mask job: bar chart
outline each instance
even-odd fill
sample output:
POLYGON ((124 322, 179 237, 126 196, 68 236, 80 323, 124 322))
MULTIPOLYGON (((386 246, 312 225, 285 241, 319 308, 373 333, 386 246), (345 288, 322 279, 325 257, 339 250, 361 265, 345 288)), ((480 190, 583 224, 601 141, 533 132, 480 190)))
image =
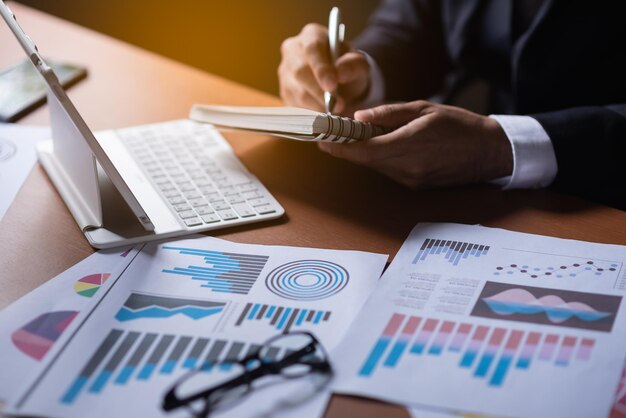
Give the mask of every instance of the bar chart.
POLYGON ((458 357, 457 367, 461 370, 467 370, 474 378, 484 379, 490 387, 500 387, 504 385, 507 375, 514 370, 520 371, 529 370, 535 362, 549 363, 558 368, 568 367, 575 362, 588 361, 592 356, 595 340, 556 333, 545 333, 500 327, 490 326, 400 314, 393 314, 359 370, 359 376, 366 378, 372 377, 380 368, 387 369, 396 368, 405 357, 428 357, 430 363, 434 359, 453 355, 458 357))
POLYGON ((241 326, 247 322, 261 321, 274 328, 285 333, 289 332, 294 327, 298 327, 308 325, 317 325, 329 321, 331 315, 330 311, 315 310, 255 303, 247 303, 236 321, 235 326, 241 326))
POLYGON ((180 247, 163 246, 161 249, 175 251, 182 255, 197 257, 204 261, 204 265, 190 265, 183 267, 176 267, 161 270, 163 273, 187 277, 200 283, 200 287, 209 289, 214 292, 220 292, 240 294, 247 294, 255 283, 268 260, 269 256, 264 256, 223 252, 180 247))
POLYGON ((426 238, 412 262, 414 264, 424 261, 430 256, 443 256, 443 258, 456 267, 461 260, 471 257, 477 258, 487 254, 491 246, 480 244, 476 244, 457 241, 426 238))
MULTIPOLYGON (((171 375, 178 372, 201 368, 203 373, 216 373, 229 370, 230 364, 223 361, 237 361, 259 350, 260 345, 226 339, 132 331, 112 329, 103 339, 59 400, 63 404, 74 404, 81 394, 100 395, 109 385, 122 386, 137 382, 146 382, 158 376, 171 375)), ((272 347, 267 351, 266 360, 278 358, 281 351, 279 347, 272 347)))

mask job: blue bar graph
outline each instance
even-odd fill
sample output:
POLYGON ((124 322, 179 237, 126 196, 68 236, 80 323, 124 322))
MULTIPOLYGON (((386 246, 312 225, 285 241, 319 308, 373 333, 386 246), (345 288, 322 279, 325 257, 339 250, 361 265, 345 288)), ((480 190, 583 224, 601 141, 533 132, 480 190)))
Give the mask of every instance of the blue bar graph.
POLYGON ((443 258, 456 267, 461 260, 471 257, 477 258, 488 253, 490 246, 486 245, 447 240, 426 238, 412 262, 414 264, 426 260, 428 256, 445 254, 443 258))
POLYGON ((236 321, 235 325, 240 326, 249 321, 265 321, 267 325, 271 326, 277 330, 287 334, 293 327, 298 327, 307 326, 307 324, 314 325, 329 321, 331 315, 331 311, 326 311, 263 304, 255 303, 247 303, 236 321))
POLYGON ((269 257, 265 256, 231 253, 180 247, 163 246, 161 249, 175 251, 182 255, 199 257, 204 260, 205 266, 189 265, 185 267, 174 267, 170 269, 162 269, 163 273, 186 277, 199 282, 201 287, 210 289, 210 291, 240 294, 247 294, 258 278, 269 257))
MULTIPOLYGON (((237 361, 259 349, 260 345, 234 341, 229 341, 217 339, 211 340, 207 338, 166 334, 145 333, 115 329, 109 332, 65 391, 58 402, 68 405, 75 403, 82 396, 98 396, 110 385, 123 386, 136 382, 145 382, 159 375, 174 375, 179 376, 191 369, 201 368, 205 372, 223 372, 228 370, 228 365, 222 364, 218 367, 211 366, 226 361, 237 361)), ((275 357, 282 351, 276 347, 271 347, 272 352, 275 357)))

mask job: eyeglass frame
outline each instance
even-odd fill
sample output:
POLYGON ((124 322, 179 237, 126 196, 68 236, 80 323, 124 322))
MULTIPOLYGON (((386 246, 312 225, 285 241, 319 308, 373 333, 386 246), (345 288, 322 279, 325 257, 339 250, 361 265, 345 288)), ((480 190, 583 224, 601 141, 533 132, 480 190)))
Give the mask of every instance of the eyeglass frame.
POLYGON ((210 412, 210 397, 219 391, 235 389, 240 386, 247 385, 251 390, 254 381, 266 376, 275 375, 281 375, 283 370, 297 364, 308 365, 311 369, 306 373, 296 376, 282 375, 286 378, 296 378, 315 373, 324 373, 333 374, 333 369, 328 359, 328 355, 324 347, 312 333, 305 331, 296 331, 278 335, 269 339, 255 352, 239 360, 225 360, 215 364, 240 364, 244 370, 240 375, 222 383, 181 399, 175 393, 180 384, 194 374, 203 372, 203 366, 188 373, 181 377, 172 386, 165 395, 161 406, 164 411, 168 412, 178 408, 190 405, 192 402, 203 399, 207 402, 205 413, 210 412), (311 338, 311 342, 300 349, 288 354, 279 361, 270 361, 264 360, 259 356, 264 346, 270 346, 271 342, 292 335, 305 335, 311 338), (324 358, 320 361, 301 361, 308 355, 320 351, 324 358), (256 367, 250 368, 248 365, 255 361, 256 367))

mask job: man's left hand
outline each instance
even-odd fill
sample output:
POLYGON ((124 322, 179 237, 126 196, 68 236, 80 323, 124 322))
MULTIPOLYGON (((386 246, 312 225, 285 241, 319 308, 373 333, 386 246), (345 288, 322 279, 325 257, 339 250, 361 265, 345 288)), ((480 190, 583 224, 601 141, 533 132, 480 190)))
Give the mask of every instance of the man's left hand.
POLYGON ((385 105, 355 112, 355 119, 394 129, 390 133, 364 141, 348 144, 319 143, 320 149, 334 156, 373 168, 402 184, 413 189, 430 188, 483 182, 510 175, 513 168, 513 159, 511 145, 506 135, 496 120, 457 107, 434 104, 426 101, 416 101, 407 103, 385 105))

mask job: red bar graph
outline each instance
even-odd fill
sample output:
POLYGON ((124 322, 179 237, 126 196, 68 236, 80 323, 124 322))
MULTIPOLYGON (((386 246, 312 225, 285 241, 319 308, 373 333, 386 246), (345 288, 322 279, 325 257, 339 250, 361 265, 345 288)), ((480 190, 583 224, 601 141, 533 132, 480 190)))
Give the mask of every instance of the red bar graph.
POLYGON ((500 387, 505 384, 508 374, 515 370, 521 373, 528 371, 535 361, 550 363, 558 368, 569 367, 572 363, 590 361, 596 341, 591 338, 579 338, 574 336, 523 330, 514 328, 496 327, 402 314, 395 313, 390 318, 359 371, 359 376, 369 378, 379 371, 381 367, 386 370, 392 370, 405 362, 416 361, 420 358, 429 357, 429 361, 446 356, 458 356, 458 369, 470 371, 472 377, 484 380, 490 387, 500 387))

